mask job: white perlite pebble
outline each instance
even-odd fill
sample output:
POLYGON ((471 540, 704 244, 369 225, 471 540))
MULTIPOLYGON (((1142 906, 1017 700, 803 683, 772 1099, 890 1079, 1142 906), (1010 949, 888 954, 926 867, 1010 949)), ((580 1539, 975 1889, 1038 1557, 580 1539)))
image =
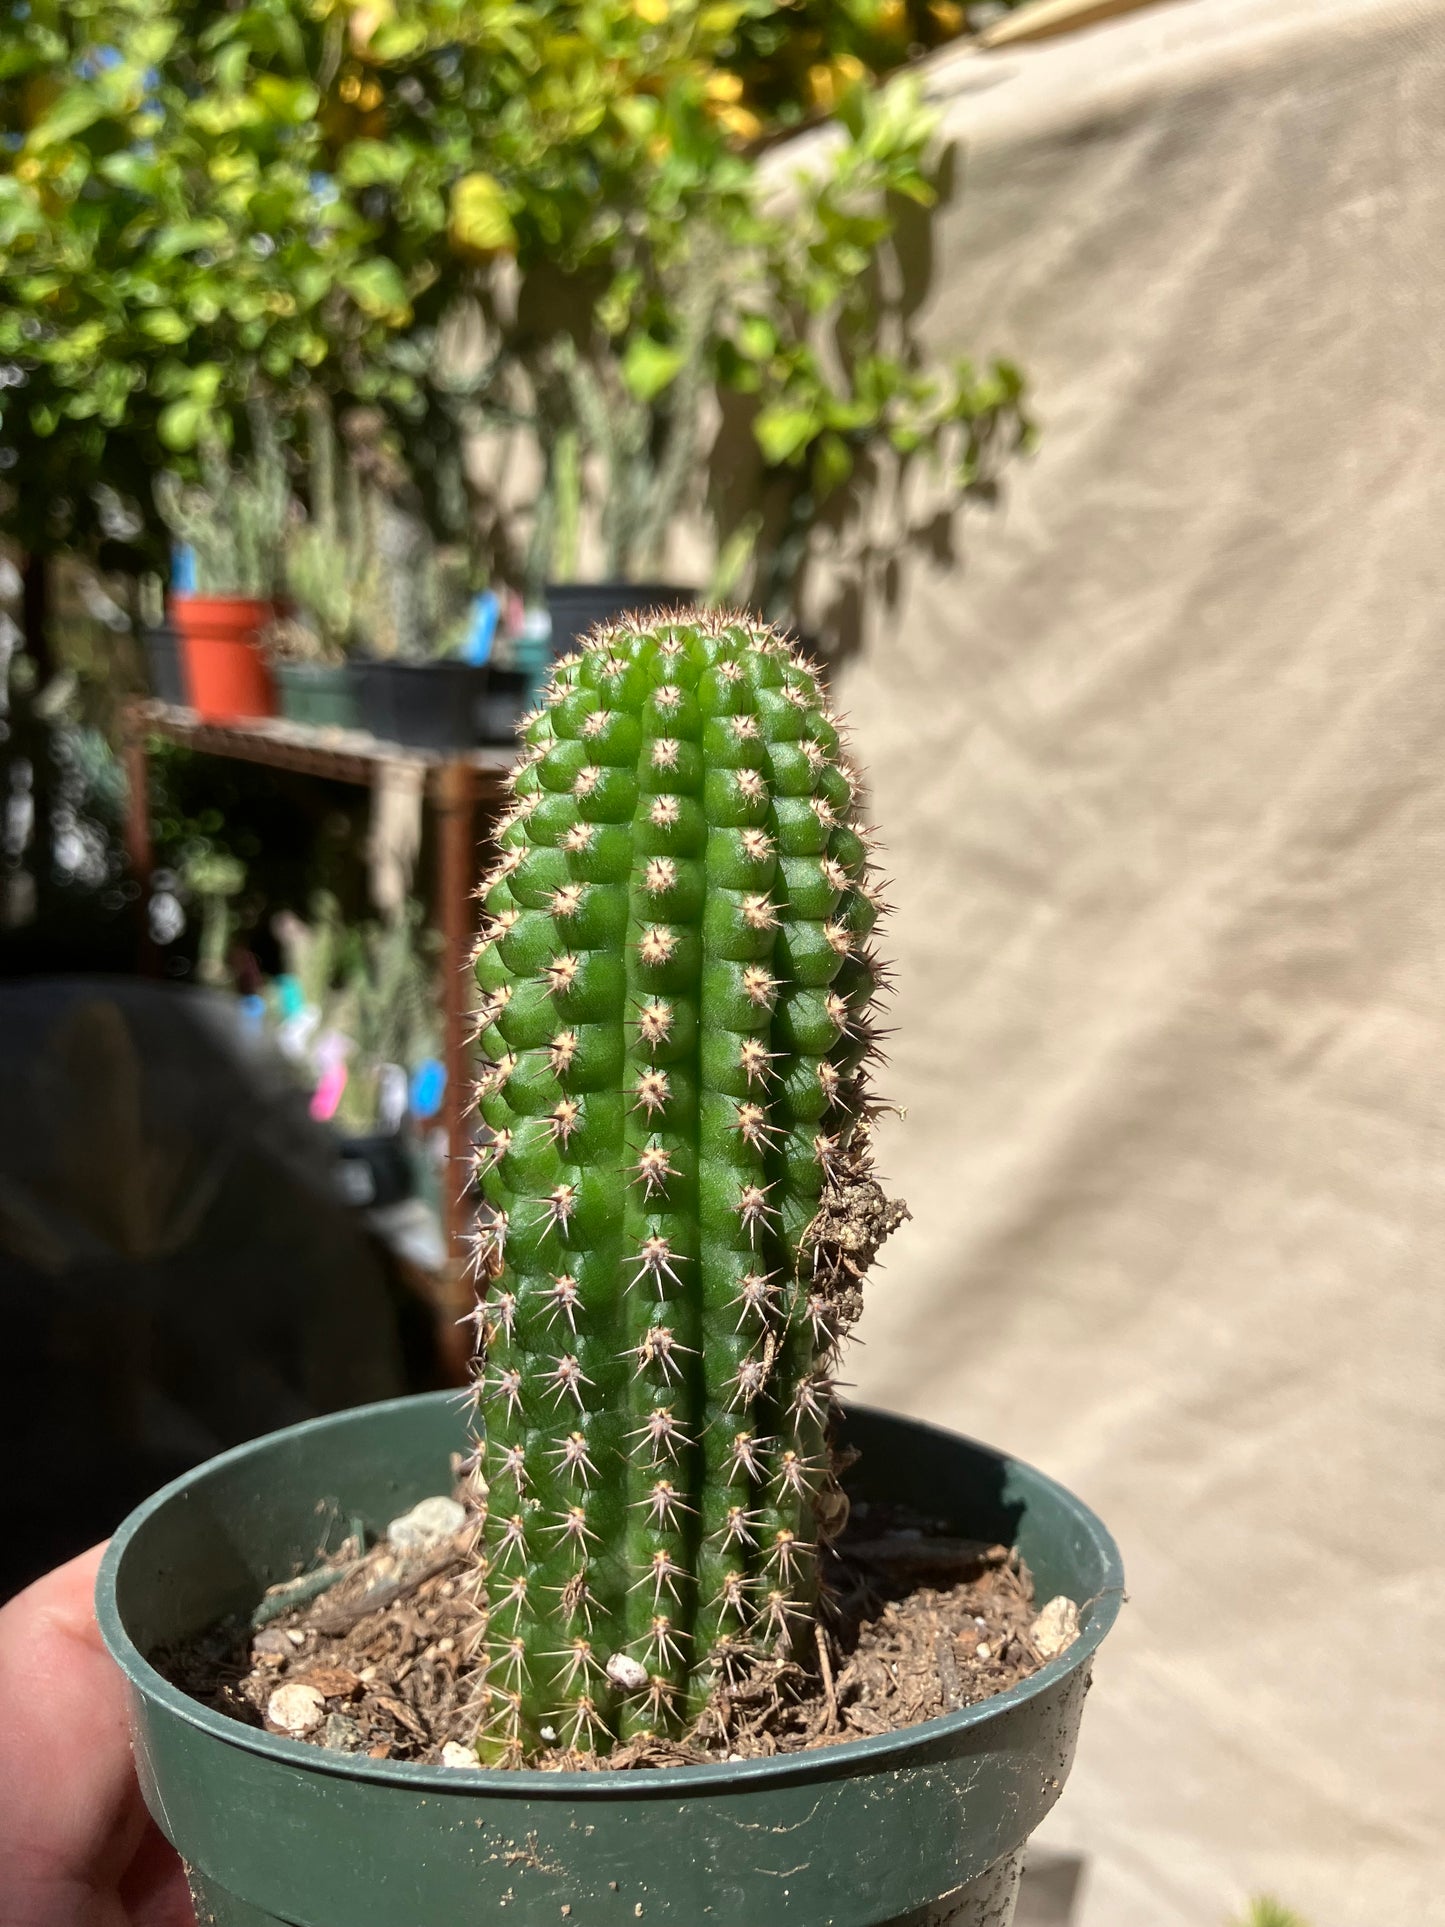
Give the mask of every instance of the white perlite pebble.
POLYGON ((307 1733, 320 1724, 324 1715, 324 1701, 322 1695, 315 1687, 302 1683, 288 1683, 277 1688, 269 1698, 266 1711, 269 1722, 289 1733, 307 1733))
POLYGON ((606 1663, 605 1671, 609 1679, 626 1691, 634 1691, 648 1685, 648 1674, 646 1668, 630 1656, 619 1652, 612 1655, 606 1663))
POLYGON ((464 1744, 454 1741, 449 1741, 444 1744, 441 1755, 441 1765, 451 1768, 472 1769, 478 1768, 480 1763, 474 1750, 464 1744))
POLYGON ((1045 1660, 1052 1659, 1066 1650, 1080 1634, 1079 1612, 1076 1603, 1061 1594, 1048 1601, 1035 1618, 1030 1630, 1030 1638, 1036 1649, 1045 1660))
POLYGON ((423 1500, 388 1525, 386 1535, 388 1542, 399 1551, 407 1552, 427 1550, 451 1537, 461 1529, 466 1519, 465 1508, 451 1497, 438 1495, 423 1500))

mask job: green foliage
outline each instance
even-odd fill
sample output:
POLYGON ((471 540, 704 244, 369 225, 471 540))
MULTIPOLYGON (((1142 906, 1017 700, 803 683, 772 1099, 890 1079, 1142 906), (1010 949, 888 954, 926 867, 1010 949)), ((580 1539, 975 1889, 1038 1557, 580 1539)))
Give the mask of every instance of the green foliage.
MULTIPOLYGON (((847 479, 859 447, 883 437, 902 452, 961 446, 954 472, 966 485, 1022 427, 1014 372, 916 371, 905 349, 867 351, 868 271, 888 242, 898 206, 930 199, 926 153, 933 122, 906 83, 870 93, 865 76, 950 27, 892 0, 780 10, 760 0, 694 7, 642 0, 388 0, 377 6, 279 0, 218 11, 208 0, 5 0, 0 94, 0 459, 11 463, 7 523, 30 546, 60 539, 94 520, 98 481, 148 504, 151 472, 228 432, 259 383, 283 404, 309 383, 340 399, 380 404, 401 433, 432 527, 458 533, 472 519, 460 454, 467 430, 514 421, 519 411, 544 431, 570 425, 604 468, 608 555, 641 570, 697 459, 698 404, 715 382, 749 396, 764 457, 814 504, 847 479), (796 110, 837 112, 846 137, 788 211, 765 208, 745 143, 796 110), (490 313, 498 332, 480 367, 458 372, 447 329, 469 301, 490 313), (821 334, 840 336, 838 366, 820 356, 821 334)), ((552 475, 531 572, 545 570, 566 473, 552 475)))
POLYGON ((200 481, 186 484, 174 471, 164 471, 155 481, 156 504, 174 538, 194 550, 197 590, 202 594, 272 598, 280 585, 282 556, 291 501, 288 472, 269 412, 254 404, 249 412, 253 434, 252 450, 244 463, 231 464, 219 439, 207 438, 200 451, 200 481))
POLYGON ((1251 1901, 1244 1916, 1235 1923, 1233 1927, 1308 1927, 1302 1917, 1271 1897, 1263 1896, 1251 1901))
POLYGON ((842 1183, 867 1190, 869 1010, 882 972, 867 943, 877 915, 851 778, 816 674, 770 631, 744 617, 621 622, 559 665, 543 708, 528 721, 498 864, 483 884, 481 1112, 492 1136, 481 1160, 489 1218, 480 1253, 495 1278, 482 1308, 477 1390, 487 1433, 479 1447, 487 1681, 482 1757, 513 1763, 551 1742, 585 1751, 696 1716, 717 1681, 810 1645, 821 1548, 841 1517, 827 1449, 832 1360, 856 1304, 857 1281, 824 1229, 842 1183))

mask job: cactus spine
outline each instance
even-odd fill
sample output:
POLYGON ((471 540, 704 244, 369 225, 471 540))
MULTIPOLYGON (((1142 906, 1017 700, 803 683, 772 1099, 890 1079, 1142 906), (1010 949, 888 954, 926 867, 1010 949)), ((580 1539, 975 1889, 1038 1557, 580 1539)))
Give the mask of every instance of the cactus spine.
POLYGON ((487 916, 476 963, 489 1068, 482 1078, 484 1226, 480 1255, 492 1282, 477 1316, 484 1687, 480 1756, 514 1764, 545 1742, 584 1750, 676 1726, 702 1709, 716 1679, 811 1632, 820 1544, 839 1512, 826 1441, 834 1350, 847 1321, 838 1266, 819 1265, 815 1229, 838 1174, 867 1159, 863 1070, 877 969, 866 942, 876 914, 851 780, 817 676, 774 632, 745 618, 669 616, 616 624, 557 666, 544 706, 527 721, 498 863, 481 887, 487 916))

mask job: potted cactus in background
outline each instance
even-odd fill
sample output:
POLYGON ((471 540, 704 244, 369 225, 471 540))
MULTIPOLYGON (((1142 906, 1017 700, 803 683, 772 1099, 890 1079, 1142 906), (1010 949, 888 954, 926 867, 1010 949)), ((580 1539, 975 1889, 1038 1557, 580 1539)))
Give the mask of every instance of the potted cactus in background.
POLYGON ((369 621, 383 592, 379 578, 378 501, 375 488, 367 483, 352 460, 338 460, 337 440, 329 402, 314 394, 307 401, 307 501, 304 513, 292 512, 284 542, 284 577, 291 607, 273 621, 267 637, 283 714, 294 721, 321 726, 356 728, 361 724, 356 682, 348 660, 366 646, 369 621))
POLYGON ((290 493, 284 460, 268 410, 257 404, 250 412, 253 446, 249 458, 238 467, 229 461, 222 445, 212 438, 201 446, 199 483, 186 483, 169 470, 156 478, 154 496, 178 547, 177 579, 170 598, 171 617, 181 638, 191 702, 203 719, 220 722, 275 713, 275 692, 260 640, 275 614, 290 493))
POLYGON ((482 889, 486 920, 477 959, 483 1043, 479 1343, 469 1416, 441 1395, 315 1421, 226 1455, 153 1499, 115 1535, 99 1582, 100 1625, 132 1685, 138 1765, 151 1810, 187 1860, 202 1917, 252 1926, 409 1927, 502 1916, 530 1927, 656 1927, 1007 1927, 1027 1836, 1057 1797, 1072 1756, 1093 1654, 1117 1613, 1122 1577, 1109 1535, 1079 1502, 1031 1469, 936 1429, 836 1405, 833 1372, 874 1251, 900 1218, 871 1169, 871 1008, 883 973, 870 939, 878 908, 857 793, 816 671, 750 619, 676 617, 616 624, 557 666, 544 705, 525 723, 512 807, 482 889), (864 1537, 926 1562, 928 1533, 954 1557, 1026 1562, 1048 1607, 1033 1628, 1040 1668, 976 1703, 948 1682, 958 1643, 928 1633, 938 1717, 844 1715, 842 1532, 852 1503, 864 1537), (338 1710, 372 1690, 358 1672, 326 1660, 306 1623, 256 1636, 265 1730, 198 1702, 149 1663, 305 1570, 325 1511, 387 1535, 376 1566, 333 1565, 304 1584, 335 1583, 331 1624, 363 1623, 377 1655, 403 1641, 409 1684, 381 1702, 410 1734, 431 1681, 438 1764, 399 1761, 338 1710), (429 1585, 455 1597, 463 1639, 364 1617, 429 1585), (455 1539, 415 1550, 411 1506, 442 1483, 449 1453, 461 1471, 455 1539), (787 1722, 810 1691, 821 1712, 802 1738, 787 1722))
POLYGON ((273 920, 286 969, 267 994, 272 1028, 282 1052, 296 1064, 310 1092, 312 1116, 333 1126, 348 1166, 346 1193, 353 1203, 387 1205, 420 1189, 429 1196, 437 1191, 423 1143, 405 1129, 409 1113, 414 1126, 426 1123, 440 1098, 438 1089, 418 1113, 417 1087, 434 1085, 441 1074, 442 1039, 436 979, 440 941, 426 929, 422 905, 409 900, 382 921, 348 928, 333 894, 318 890, 305 919, 284 911, 273 920))
MULTIPOLYGON (((315 398, 309 406, 310 504, 306 518, 294 524, 287 554, 288 578, 297 601, 296 619, 276 625, 272 640, 279 654, 306 658, 315 665, 347 663, 345 679, 361 725, 379 739, 443 752, 509 739, 525 699, 527 679, 521 672, 492 663, 463 661, 461 652, 475 613, 472 561, 463 547, 438 543, 422 518, 419 496, 379 413, 355 408, 341 419, 342 449, 338 450, 327 404, 315 398)), ((317 683, 315 672, 289 681, 317 683)))
POLYGON ((542 589, 551 618, 553 654, 567 654, 595 626, 614 620, 628 609, 690 605, 695 593, 660 577, 662 555, 698 466, 702 406, 709 387, 706 353, 709 327, 720 297, 720 279, 711 259, 699 261, 680 311, 679 343, 661 366, 673 371, 662 394, 637 367, 630 372, 606 352, 584 359, 570 335, 559 336, 537 360, 534 383, 545 479, 537 507, 528 571, 533 586, 542 589), (591 460, 599 471, 602 575, 595 579, 578 579, 584 462, 591 460))

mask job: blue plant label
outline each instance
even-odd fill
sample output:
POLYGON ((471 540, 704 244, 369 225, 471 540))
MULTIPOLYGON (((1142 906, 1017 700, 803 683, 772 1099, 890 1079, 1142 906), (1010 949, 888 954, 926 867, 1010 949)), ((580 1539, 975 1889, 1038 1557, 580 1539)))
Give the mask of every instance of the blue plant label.
POLYGON ((472 603, 469 627, 461 652, 464 660, 473 665, 481 665, 490 661, 500 615, 500 602, 495 592, 489 589, 476 594, 472 603))
POLYGON ((417 1067, 411 1080, 411 1111, 418 1120, 430 1119, 439 1112, 446 1084, 446 1073, 442 1064, 434 1058, 427 1058, 417 1067))

